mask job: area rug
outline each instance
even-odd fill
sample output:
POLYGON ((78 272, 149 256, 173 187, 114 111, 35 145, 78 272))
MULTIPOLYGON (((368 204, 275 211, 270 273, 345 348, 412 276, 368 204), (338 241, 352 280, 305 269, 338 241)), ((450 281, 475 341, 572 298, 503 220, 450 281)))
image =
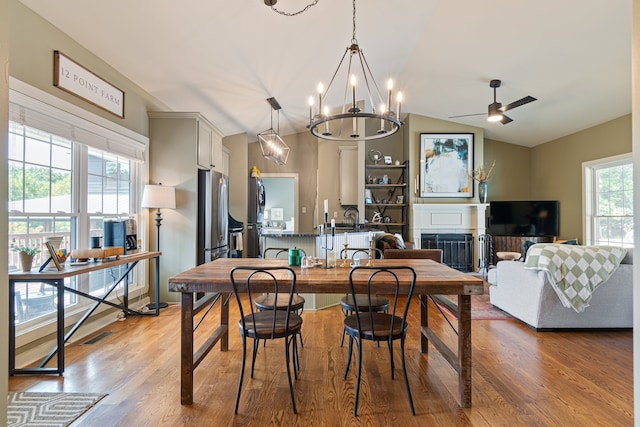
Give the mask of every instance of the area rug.
MULTIPOLYGON (((496 320, 513 319, 512 316, 491 304, 489 294, 489 284, 485 282, 484 287, 484 293, 481 295, 471 295, 471 316, 472 320, 496 320)), ((457 303, 457 297, 451 296, 444 296, 452 301, 457 303)), ((443 311, 448 311, 443 307, 443 311)))
POLYGON ((102 394, 84 393, 58 393, 36 392, 10 392, 8 398, 7 423, 8 427, 39 426, 56 427, 69 425, 107 395, 102 394))

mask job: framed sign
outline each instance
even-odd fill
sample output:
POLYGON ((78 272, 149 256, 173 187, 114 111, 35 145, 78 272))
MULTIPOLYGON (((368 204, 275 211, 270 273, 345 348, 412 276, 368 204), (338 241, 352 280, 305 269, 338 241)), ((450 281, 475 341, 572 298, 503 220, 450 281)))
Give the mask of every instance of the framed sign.
POLYGON ((473 164, 472 158, 474 139, 474 133, 458 133, 454 134, 442 133, 421 133, 420 138, 420 197, 463 197, 468 198, 473 197, 473 184, 471 176, 473 164))
POLYGON ((54 51, 54 86, 55 86, 115 115, 124 119, 124 92, 101 78, 58 51, 54 51))

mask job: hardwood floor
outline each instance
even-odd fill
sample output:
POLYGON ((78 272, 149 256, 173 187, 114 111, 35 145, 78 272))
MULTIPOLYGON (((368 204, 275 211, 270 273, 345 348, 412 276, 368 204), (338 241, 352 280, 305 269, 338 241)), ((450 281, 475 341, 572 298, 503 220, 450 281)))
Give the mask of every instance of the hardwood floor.
MULTIPOLYGON (((388 350, 368 342, 364 346, 363 376, 358 417, 352 417, 355 376, 353 365, 346 382, 343 378, 347 349, 339 346, 343 318, 338 307, 303 314, 304 347, 300 353, 301 373, 294 385, 299 415, 292 414, 281 343, 270 343, 259 351, 254 379, 246 377, 238 415, 233 415, 241 352, 239 335, 233 319, 237 319, 236 303, 231 300, 230 350, 223 353, 215 348, 195 371, 193 406, 180 405, 179 360, 179 306, 163 309, 160 317, 131 317, 100 330, 104 337, 93 344, 85 344, 88 339, 67 346, 65 376, 16 376, 9 379, 9 391, 55 391, 108 393, 107 397, 76 423, 83 426, 231 426, 258 425, 341 426, 352 425, 391 426, 629 426, 633 425, 632 335, 630 331, 598 332, 535 332, 516 320, 472 320, 473 364, 472 408, 458 408, 456 374, 432 347, 427 355, 418 352, 418 307, 414 300, 406 349, 407 365, 417 416, 411 416, 398 360, 395 380, 391 381, 388 350)), ((429 325, 444 329, 448 327, 435 310, 431 310, 429 325)), ((214 325, 204 322, 198 335, 214 325)), ((457 339, 452 330, 446 333, 450 340, 457 339)), ((216 307, 211 314, 218 320, 216 307)))

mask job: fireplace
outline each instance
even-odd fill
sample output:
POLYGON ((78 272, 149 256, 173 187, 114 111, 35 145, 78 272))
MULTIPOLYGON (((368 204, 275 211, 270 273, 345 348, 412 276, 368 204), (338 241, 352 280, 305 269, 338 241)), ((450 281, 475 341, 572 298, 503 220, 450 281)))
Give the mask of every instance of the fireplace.
POLYGON ((443 252, 443 263, 457 270, 464 272, 470 272, 474 271, 473 236, 472 234, 448 233, 440 234, 421 234, 421 248, 426 249, 441 249, 443 252))
POLYGON ((428 248, 427 242, 423 242, 423 235, 435 235, 439 236, 437 240, 443 250, 444 262, 448 265, 461 271, 478 271, 480 267, 480 259, 484 252, 480 247, 481 237, 486 234, 486 209, 489 204, 466 204, 446 203, 436 204, 431 203, 427 204, 413 204, 411 208, 412 217, 410 219, 412 226, 411 238, 415 245, 421 248, 428 248))

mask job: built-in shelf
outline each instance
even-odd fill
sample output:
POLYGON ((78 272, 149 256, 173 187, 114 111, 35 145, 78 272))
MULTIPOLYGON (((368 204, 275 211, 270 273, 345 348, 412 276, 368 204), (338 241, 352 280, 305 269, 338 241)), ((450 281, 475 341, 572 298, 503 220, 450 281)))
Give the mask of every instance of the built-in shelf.
POLYGON ((408 160, 400 165, 390 165, 384 164, 380 165, 372 164, 365 165, 366 174, 365 181, 365 190, 370 198, 365 204, 366 217, 368 221, 366 225, 368 229, 383 229, 390 233, 400 233, 405 240, 409 238, 408 217, 408 187, 407 183, 408 171, 408 160), (372 221, 377 212, 383 221, 372 221), (385 183, 380 183, 384 176, 388 177, 385 183))

